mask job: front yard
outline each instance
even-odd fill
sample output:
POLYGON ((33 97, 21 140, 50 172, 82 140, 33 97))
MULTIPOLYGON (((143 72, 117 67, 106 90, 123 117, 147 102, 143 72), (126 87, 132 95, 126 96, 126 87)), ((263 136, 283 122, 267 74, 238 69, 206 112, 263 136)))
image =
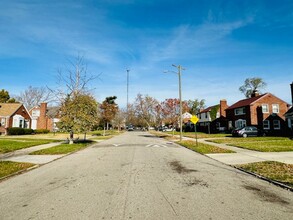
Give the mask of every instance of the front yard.
POLYGON ((6 176, 8 176, 12 174, 20 171, 25 170, 30 167, 34 166, 34 164, 28 163, 22 163, 7 161, 0 161, 0 179, 6 176))
POLYGON ((278 152, 293 151, 293 140, 283 137, 251 137, 247 138, 228 138, 216 139, 208 140, 208 141, 216 143, 225 144, 232 146, 243 148, 250 150, 258 151, 263 152, 278 152))
POLYGON ((283 183, 292 187, 293 187, 293 164, 286 164, 278 162, 272 161, 267 161, 263 162, 252 163, 241 165, 237 165, 236 167, 243 169, 247 171, 252 172, 267 178, 283 183))
POLYGON ((80 150, 85 148, 92 143, 94 142, 92 141, 88 141, 84 142, 71 144, 61 144, 53 147, 40 150, 30 153, 30 155, 53 155, 66 154, 80 150))
POLYGON ((202 154, 220 153, 235 153, 235 152, 230 150, 224 149, 207 144, 201 143, 196 144, 196 142, 195 141, 185 140, 187 141, 176 142, 179 144, 192 150, 202 154))
POLYGON ((48 140, 36 139, 18 138, 17 139, 13 138, 1 138, 0 141, 0 154, 6 153, 14 151, 25 148, 33 147, 34 146, 56 142, 56 140, 48 140))
MULTIPOLYGON (((201 132, 196 132, 197 138, 215 138, 228 137, 232 135, 230 134, 225 134, 221 133, 215 134, 208 134, 201 132)), ((196 138, 195 137, 195 132, 184 132, 182 133, 184 137, 196 138)), ((176 131, 175 130, 174 135, 180 135, 180 132, 176 131)), ((172 130, 171 132, 162 132, 168 134, 173 135, 173 134, 172 130)))

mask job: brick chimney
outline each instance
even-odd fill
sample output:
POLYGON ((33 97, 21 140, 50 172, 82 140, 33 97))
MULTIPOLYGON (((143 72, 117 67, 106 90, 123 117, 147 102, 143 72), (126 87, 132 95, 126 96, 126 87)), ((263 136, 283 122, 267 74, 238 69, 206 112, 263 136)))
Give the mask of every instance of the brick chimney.
POLYGON ((47 120, 46 116, 47 108, 47 103, 41 103, 40 106, 40 115, 38 119, 37 128, 40 129, 47 129, 47 120))
POLYGON ((48 103, 41 103, 40 106, 40 117, 45 117, 46 116, 47 104, 48 103))
POLYGON ((223 100, 220 100, 220 116, 226 117, 226 114, 225 109, 228 108, 227 101, 225 99, 221 99, 223 100))
POLYGON ((253 90, 252 95, 251 93, 251 98, 254 97, 256 97, 260 95, 258 91, 259 90, 253 90))

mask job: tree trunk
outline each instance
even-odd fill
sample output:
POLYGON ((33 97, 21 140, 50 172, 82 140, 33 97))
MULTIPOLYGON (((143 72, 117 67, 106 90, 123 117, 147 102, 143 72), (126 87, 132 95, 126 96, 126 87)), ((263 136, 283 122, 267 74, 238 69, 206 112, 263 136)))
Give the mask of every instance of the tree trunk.
POLYGON ((69 144, 73 144, 73 142, 74 134, 72 130, 71 129, 70 134, 69 144))
POLYGON ((84 134, 84 142, 86 139, 86 131, 84 134))
POLYGON ((105 136, 105 132, 106 126, 104 122, 104 129, 103 136, 105 136))

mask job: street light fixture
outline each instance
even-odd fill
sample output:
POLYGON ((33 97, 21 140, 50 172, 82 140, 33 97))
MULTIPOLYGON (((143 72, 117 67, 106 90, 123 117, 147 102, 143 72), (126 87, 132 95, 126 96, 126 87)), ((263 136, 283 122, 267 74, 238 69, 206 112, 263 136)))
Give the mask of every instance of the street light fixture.
POLYGON ((176 66, 177 65, 172 64, 172 66, 178 69, 178 72, 170 71, 167 72, 173 72, 178 74, 179 80, 179 94, 180 110, 180 126, 179 124, 180 128, 180 141, 182 141, 182 126, 183 122, 182 115, 182 99, 181 84, 181 71, 186 69, 184 68, 180 65, 176 66))

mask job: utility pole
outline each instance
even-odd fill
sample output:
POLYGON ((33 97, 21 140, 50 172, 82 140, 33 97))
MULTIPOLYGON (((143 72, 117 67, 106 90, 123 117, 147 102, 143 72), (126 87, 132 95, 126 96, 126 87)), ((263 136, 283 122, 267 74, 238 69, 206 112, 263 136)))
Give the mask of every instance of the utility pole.
POLYGON ((130 70, 129 69, 125 70, 127 71, 127 117, 126 122, 128 125, 129 111, 129 74, 130 70))
POLYGON ((172 66, 178 69, 179 85, 179 93, 180 109, 180 114, 179 112, 180 116, 180 141, 182 141, 182 126, 183 122, 182 115, 182 101, 181 86, 181 71, 186 69, 184 68, 180 65, 176 66, 177 65, 172 64, 172 66))

